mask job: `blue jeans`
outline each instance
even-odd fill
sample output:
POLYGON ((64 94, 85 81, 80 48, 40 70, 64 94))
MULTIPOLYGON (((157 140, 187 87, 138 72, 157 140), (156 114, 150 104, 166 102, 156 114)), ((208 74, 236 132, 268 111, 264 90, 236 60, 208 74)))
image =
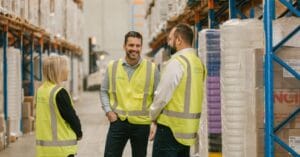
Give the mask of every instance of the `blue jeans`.
POLYGON ((166 126, 158 124, 157 123, 157 127, 156 134, 154 140, 153 146, 152 157, 189 157, 190 155, 190 147, 188 146, 183 145, 177 142, 173 135, 173 134, 170 128, 166 126))
POLYGON ((110 124, 109 130, 107 136, 105 148, 105 152, 104 157, 121 157, 125 146, 128 140, 130 140, 131 147, 132 153, 132 157, 146 157, 147 152, 148 138, 150 129, 150 125, 141 125, 131 124, 127 121, 129 120, 121 121, 119 118, 118 120, 110 124))

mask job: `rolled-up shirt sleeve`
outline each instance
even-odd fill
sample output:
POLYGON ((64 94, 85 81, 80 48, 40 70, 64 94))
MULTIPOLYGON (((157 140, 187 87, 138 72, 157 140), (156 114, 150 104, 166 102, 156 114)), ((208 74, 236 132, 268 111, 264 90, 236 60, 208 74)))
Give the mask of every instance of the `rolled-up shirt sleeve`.
POLYGON ((173 94, 179 83, 182 78, 184 71, 183 67, 180 63, 180 62, 174 59, 167 64, 163 74, 156 90, 154 94, 154 98, 153 102, 150 107, 150 117, 152 121, 156 121, 157 118, 163 109, 171 99, 173 94))

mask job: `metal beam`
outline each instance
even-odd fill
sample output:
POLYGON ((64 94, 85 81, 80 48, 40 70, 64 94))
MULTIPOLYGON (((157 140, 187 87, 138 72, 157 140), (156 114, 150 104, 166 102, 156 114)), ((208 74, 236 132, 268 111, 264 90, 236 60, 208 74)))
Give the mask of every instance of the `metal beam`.
POLYGON ((273 48, 273 52, 275 52, 282 46, 290 39, 298 32, 300 31, 300 26, 297 27, 290 33, 282 40, 273 48))
POLYGON ((43 46, 43 42, 42 37, 39 42, 39 47, 38 51, 39 55, 39 80, 42 81, 42 60, 43 46))
POLYGON ((289 10, 297 16, 300 17, 300 11, 293 7, 293 4, 292 4, 285 0, 279 0, 282 4, 286 6, 289 10))
POLYGON ((275 55, 273 55, 273 57, 274 61, 275 61, 279 64, 289 72, 295 77, 299 80, 300 80, 300 76, 298 72, 296 71, 281 59, 275 55))
POLYGON ((265 157, 273 157, 274 155, 274 144, 272 136, 273 136, 273 121, 274 119, 273 114, 274 110, 273 105, 273 62, 272 64, 273 56, 272 58, 273 52, 273 40, 273 34, 272 21, 273 17, 272 15, 274 7, 274 0, 266 0, 264 3, 264 17, 265 41, 266 44, 265 49, 265 53, 264 70, 265 98, 265 157))
POLYGON ((279 144, 279 145, 290 153, 291 153, 293 157, 299 157, 298 153, 294 151, 291 147, 286 144, 286 143, 276 136, 273 136, 275 142, 279 144))
POLYGON ((34 43, 33 37, 31 40, 30 51, 30 82, 29 89, 30 87, 29 91, 29 95, 32 96, 34 95, 34 70, 33 59, 34 43))
POLYGON ((2 33, 3 49, 3 96, 4 102, 3 100, 4 106, 4 116, 6 123, 8 119, 8 93, 7 89, 8 91, 7 80, 8 79, 7 72, 7 51, 8 35, 7 37, 8 30, 8 26, 4 26, 5 28, 4 27, 4 32, 2 33))
POLYGON ((274 128, 274 133, 278 132, 280 129, 281 129, 292 120, 295 119, 296 115, 298 115, 300 112, 300 107, 298 108, 284 120, 274 128))
POLYGON ((229 0, 229 17, 230 19, 234 19, 237 18, 236 5, 236 1, 234 0, 229 0))

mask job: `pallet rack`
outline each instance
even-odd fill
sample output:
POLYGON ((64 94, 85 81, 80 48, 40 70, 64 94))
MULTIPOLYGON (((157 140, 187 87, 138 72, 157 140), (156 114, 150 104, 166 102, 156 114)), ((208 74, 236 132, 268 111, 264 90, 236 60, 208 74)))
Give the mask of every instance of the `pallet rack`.
MULTIPOLYGON (((276 125, 274 129, 274 115, 273 117, 274 112, 273 91, 274 93, 273 85, 274 77, 273 72, 274 74, 273 67, 273 60, 279 64, 288 71, 295 77, 299 80, 300 78, 300 74, 291 67, 276 55, 276 51, 282 46, 297 33, 300 31, 300 26, 297 27, 281 41, 273 47, 273 23, 272 23, 275 18, 275 5, 274 0, 266 0, 264 6, 264 18, 263 18, 265 33, 265 52, 264 69, 265 91, 265 157, 274 157, 274 142, 278 143, 282 147, 287 151, 294 157, 299 157, 300 155, 288 145, 279 138, 275 133, 277 132, 293 119, 300 113, 300 107, 298 108, 277 126, 276 125)), ((300 0, 297 0, 297 5, 294 6, 292 3, 285 0, 280 0, 280 2, 286 6, 290 11, 297 16, 300 17, 300 0)))

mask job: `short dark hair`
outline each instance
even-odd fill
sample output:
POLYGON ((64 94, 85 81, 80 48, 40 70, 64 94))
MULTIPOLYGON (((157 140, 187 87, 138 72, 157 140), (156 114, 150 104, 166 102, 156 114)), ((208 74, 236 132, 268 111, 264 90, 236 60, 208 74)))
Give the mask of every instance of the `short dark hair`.
POLYGON ((191 45, 192 47, 193 43, 194 35, 193 31, 190 27, 189 25, 185 24, 179 24, 175 26, 176 30, 175 29, 174 36, 176 37, 180 36, 184 41, 186 43, 191 45))
POLYGON ((124 44, 126 45, 129 37, 137 38, 141 39, 141 45, 143 43, 143 39, 142 35, 138 32, 134 31, 129 31, 125 36, 124 44))

